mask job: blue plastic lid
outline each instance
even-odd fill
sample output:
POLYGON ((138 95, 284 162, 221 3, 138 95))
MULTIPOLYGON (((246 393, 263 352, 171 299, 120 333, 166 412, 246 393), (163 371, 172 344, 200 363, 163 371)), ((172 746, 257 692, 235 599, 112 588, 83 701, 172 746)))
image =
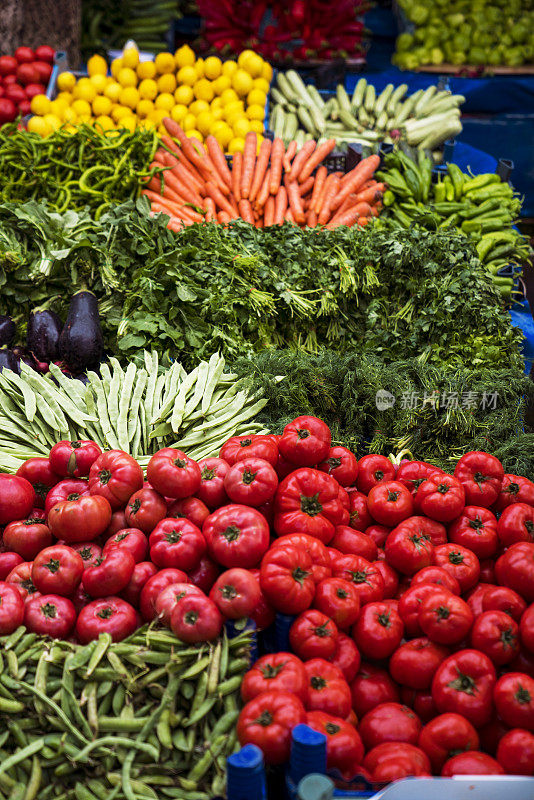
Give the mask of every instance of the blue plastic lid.
POLYGON ((299 724, 292 730, 292 742, 290 762, 290 776, 295 785, 309 773, 326 773, 326 736, 304 724, 299 724))
POLYGON ((263 754, 259 747, 249 743, 236 753, 227 758, 227 794, 228 800, 266 800, 266 784, 263 754))

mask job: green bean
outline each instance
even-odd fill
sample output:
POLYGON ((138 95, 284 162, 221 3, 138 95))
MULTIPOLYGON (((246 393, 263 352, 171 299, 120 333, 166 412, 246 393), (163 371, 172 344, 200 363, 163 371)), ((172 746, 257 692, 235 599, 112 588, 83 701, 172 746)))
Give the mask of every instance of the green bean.
POLYGON ((0 774, 7 772, 12 767, 39 752, 44 745, 44 740, 41 738, 18 750, 8 758, 3 760, 0 764, 0 774))
POLYGON ((23 800, 34 800, 37 798, 39 790, 41 786, 42 778, 42 772, 41 763, 38 756, 34 755, 32 761, 32 768, 28 783, 27 783, 23 800))
POLYGON ((55 712, 58 718, 68 731, 83 742, 86 742, 85 738, 70 721, 59 706, 53 701, 33 686, 25 682, 21 681, 20 685, 42 700, 45 704, 50 706, 55 712))
MULTIPOLYGON (((3 649, 7 651, 14 647, 22 638, 26 632, 25 626, 21 625, 11 634, 9 635, 4 643, 3 649)), ((29 634, 24 638, 32 637, 32 642, 37 638, 36 634, 29 634)))
POLYGON ((106 653, 112 642, 112 636, 108 633, 101 633, 94 649, 91 655, 87 669, 84 674, 85 679, 92 675, 98 665, 106 653))

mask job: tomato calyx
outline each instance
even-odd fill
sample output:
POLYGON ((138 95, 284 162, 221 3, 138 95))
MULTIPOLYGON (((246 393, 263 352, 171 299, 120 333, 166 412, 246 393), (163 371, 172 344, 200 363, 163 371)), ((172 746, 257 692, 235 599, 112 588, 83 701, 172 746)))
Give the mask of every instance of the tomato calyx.
POLYGON ((60 567, 60 561, 56 559, 51 558, 50 561, 45 564, 44 563, 44 567, 48 569, 53 574, 57 572, 60 567))
POLYGON ((312 517, 316 516, 321 513, 323 509, 322 505, 319 501, 319 492, 315 495, 311 496, 305 496, 301 495, 300 501, 300 505, 302 512, 312 517))
POLYGON ((32 517, 25 520, 23 522, 24 525, 29 526, 35 524, 44 524, 45 521, 44 518, 34 517, 32 517))
POLYGON ((449 609, 445 606, 439 606, 436 610, 438 619, 448 619, 450 615, 450 609, 449 609))
POLYGON ((329 472, 341 466, 342 461, 341 458, 337 457, 331 457, 326 460, 326 462, 329 466, 329 472))
POLYGON ((273 716, 272 716, 271 712, 266 709, 262 711, 259 717, 254 720, 254 724, 258 724, 263 727, 267 727, 272 724, 273 720, 273 716))
POLYGON ((449 491, 451 487, 448 484, 442 483, 437 486, 437 491, 441 494, 445 494, 449 491))
POLYGON ((257 471, 253 473, 248 467, 243 471, 242 478, 242 482, 246 485, 252 484, 255 479, 257 475, 257 471))
POLYGON ((477 515, 474 519, 469 521, 468 526, 474 530, 478 530, 483 529, 485 524, 483 520, 477 515))
POLYGON ((248 447, 252 444, 252 440, 249 438, 239 441, 241 442, 239 443, 241 447, 248 447))
POLYGON ((475 681, 468 675, 462 672, 457 668, 458 677, 449 683, 449 686, 457 691, 465 693, 469 695, 475 695, 477 691, 477 686, 475 681))
POLYGON ((310 431, 307 429, 303 428, 297 430, 297 436, 299 440, 307 439, 310 435, 310 431))
POLYGON ((136 498, 129 506, 130 510, 132 514, 135 514, 140 510, 141 506, 141 502, 139 498, 136 498))
POLYGON ((384 474, 382 470, 378 470, 373 473, 374 475, 374 477, 378 482, 382 480, 384 476, 384 474))
POLYGON ((181 532, 174 529, 171 531, 167 532, 166 531, 164 535, 166 540, 169 544, 175 544, 179 542, 182 536, 181 532))
POLYGON ((357 584, 366 583, 371 586, 371 583, 367 577, 367 572, 362 570, 354 571, 349 570, 350 578, 352 582, 357 584))
POLYGON ((303 585, 306 579, 310 573, 298 566, 292 571, 292 578, 296 581, 301 585, 303 585))
POLYGON ((113 609, 109 606, 106 607, 101 609, 95 615, 104 620, 106 619, 110 619, 114 614, 115 613, 113 609))
POLYGON ((223 531, 221 535, 229 542, 237 541, 241 533, 241 529, 235 525, 231 525, 223 531))
POLYGON ((329 735, 333 735, 337 734, 340 730, 340 726, 335 724, 331 722, 327 722, 325 726, 325 730, 329 735))
POLYGON ((345 599, 350 595, 347 591, 342 588, 338 587, 336 590, 336 596, 341 599, 345 599))
POLYGON ((417 479, 411 479, 410 482, 416 490, 417 490, 422 483, 427 479, 425 478, 421 478, 417 479))
POLYGON ((215 469, 204 467, 201 472, 201 480, 203 481, 207 480, 211 480, 216 476, 216 472, 215 469))
POLYGON ((314 634, 320 638, 325 638, 331 636, 331 633, 328 628, 328 621, 321 625, 317 626, 312 629, 314 634))
POLYGON ((387 499, 386 497, 387 502, 395 502, 398 498, 400 493, 397 491, 388 491, 387 499))
POLYGON ((115 542, 120 542, 127 538, 128 534, 128 533, 120 533, 116 535, 114 539, 115 542))
POLYGON ((44 499, 49 491, 50 491, 50 487, 42 483, 37 482, 37 483, 32 484, 35 492, 42 499, 44 499))
POLYGON ((80 440, 73 440, 75 441, 70 441, 70 445, 73 449, 77 449, 81 447, 81 443, 82 444, 80 440))
POLYGON ((238 594, 234 586, 226 584, 218 588, 222 596, 226 599, 234 599, 238 594))
POLYGON ((500 639, 504 648, 504 649, 511 648, 515 647, 517 637, 513 632, 512 627, 506 629, 501 632, 500 639))
POLYGON ((327 681, 323 677, 319 676, 312 676, 310 680, 310 684, 314 690, 320 690, 324 689, 327 685, 327 681))
POLYGON ((107 469, 106 469, 99 471, 98 476, 99 480, 102 485, 106 485, 109 481, 111 479, 112 475, 111 471, 107 469))
POLYGON ((528 520, 524 520, 524 525, 527 530, 528 533, 532 536, 534 533, 534 523, 532 520, 526 519, 528 520))
POLYGON ((31 579, 27 579, 22 581, 21 580, 20 585, 29 593, 27 594, 32 594, 36 592, 36 588, 31 579))
POLYGON ((476 472, 473 477, 475 481, 480 489, 482 488, 482 484, 488 480, 488 476, 485 475, 479 472, 476 472))
POLYGON ((197 621, 199 616, 198 612, 197 612, 193 610, 189 610, 184 616, 184 622, 189 625, 195 625, 197 621))
POLYGON ((450 551, 448 554, 448 559, 450 563, 456 565, 463 564, 464 560, 464 555, 459 551, 450 551))
POLYGON ((72 493, 67 496, 66 500, 71 501, 75 501, 79 499, 80 495, 81 494, 74 492, 76 493, 72 493))
POLYGON ((414 534, 408 537, 409 539, 414 545, 418 550, 422 549, 422 544, 420 543, 428 542, 429 538, 426 535, 414 534))
POLYGON ((262 674, 265 679, 271 679, 276 678, 285 666, 286 662, 277 665, 267 664, 260 670, 262 674))
POLYGON ((82 560, 86 561, 91 559, 92 555, 92 551, 91 547, 85 547, 80 550, 78 550, 79 555, 81 556, 82 560))
POLYGON ((173 461, 174 465, 181 469, 184 469, 187 465, 187 461, 183 461, 185 460, 178 458, 173 461))
POLYGON ((504 492, 502 493, 507 493, 512 495, 516 495, 519 493, 520 489, 520 485, 514 482, 510 482, 502 491, 504 492))
POLYGON ((40 605, 40 610, 45 617, 53 619, 57 616, 57 610, 56 606, 52 603, 48 602, 41 606, 40 605))
POLYGON ((514 695, 514 699, 521 705, 526 705, 530 704, 532 698, 530 692, 523 686, 520 683, 514 695))
POLYGON ((377 616, 377 620, 380 625, 386 628, 390 628, 390 613, 391 612, 388 611, 381 613, 377 616))

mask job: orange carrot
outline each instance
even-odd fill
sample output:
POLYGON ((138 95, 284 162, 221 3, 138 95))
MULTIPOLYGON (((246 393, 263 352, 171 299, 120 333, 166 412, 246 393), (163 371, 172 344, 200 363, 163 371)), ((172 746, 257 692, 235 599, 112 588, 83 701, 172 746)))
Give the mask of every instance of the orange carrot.
POLYGON ((272 145, 270 139, 264 139, 260 146, 260 151, 257 160, 254 174, 249 194, 250 201, 253 202, 255 199, 262 186, 268 166, 272 145))
POLYGON ((206 214, 204 218, 206 222, 211 222, 217 218, 217 213, 215 203, 211 197, 206 197, 204 200, 204 207, 206 211, 206 214))
POLYGON ((342 214, 335 215, 331 221, 327 224, 327 229, 332 229, 343 225, 350 227, 356 223, 360 216, 368 216, 371 210, 369 204, 365 203, 358 203, 353 206, 342 214))
POLYGON ((363 227, 364 227, 368 224, 369 220, 369 217, 360 217, 357 222, 358 226, 363 227))
POLYGON ((256 198, 255 203, 255 208, 261 211, 265 204, 269 195, 270 187, 270 180, 271 170, 267 169, 264 179, 256 198))
POLYGON ((154 176, 148 184, 145 184, 143 191, 147 193, 151 192, 159 197, 162 196, 166 196, 185 203, 185 199, 175 190, 168 185, 165 188, 165 193, 162 192, 163 185, 160 179, 154 176))
POLYGON ((343 213, 353 206, 358 202, 356 194, 352 193, 346 199, 336 212, 336 214, 343 213))
POLYGON ((190 209, 186 209, 182 206, 172 205, 154 202, 151 207, 152 211, 159 212, 179 218, 188 220, 191 222, 198 222, 202 221, 203 217, 190 209), (190 215, 189 211, 193 211, 190 215))
POLYGON ((146 189, 142 190, 142 194, 146 195, 151 201, 158 202, 165 199, 179 203, 184 204, 188 201, 187 200, 168 187, 164 195, 163 196, 160 192, 156 192, 152 190, 146 189))
POLYGON ((361 161, 348 175, 352 175, 340 190, 337 195, 332 206, 333 211, 338 209, 342 204, 348 195, 359 190, 364 183, 371 179, 373 175, 380 163, 380 159, 378 155, 372 155, 361 161))
POLYGON ((227 224, 231 221, 232 217, 231 217, 224 211, 220 211, 217 216, 217 219, 219 223, 223 224, 227 224))
POLYGON ((184 197, 187 201, 197 205, 202 205, 202 200, 200 194, 196 192, 192 186, 190 181, 187 176, 187 170, 184 176, 177 177, 173 170, 170 170, 165 173, 163 179, 165 187, 169 187, 178 194, 184 197))
POLYGON ((359 191, 357 195, 358 201, 362 201, 367 202, 370 204, 376 202, 382 198, 383 194, 382 190, 377 187, 384 185, 382 184, 374 184, 376 185, 367 188, 367 189, 359 191))
POLYGON ((315 227, 317 224, 317 215, 315 211, 311 209, 310 209, 307 216, 307 226, 310 227, 315 227))
POLYGON ((313 172, 330 153, 335 148, 336 140, 332 138, 317 147, 302 168, 298 178, 299 182, 302 183, 308 179, 312 174, 313 172))
POLYGON ((244 221, 255 224, 254 214, 253 214, 251 205, 249 199, 242 199, 239 203, 239 209, 240 215, 244 221))
POLYGON ((240 189, 242 172, 243 158, 243 154, 239 151, 233 154, 232 171, 232 189, 235 200, 238 203, 241 198, 241 193, 240 189))
POLYGON ((179 140, 183 153, 192 164, 197 167, 201 173, 205 173, 209 174, 209 169, 204 158, 199 154, 182 128, 172 119, 167 117, 163 119, 163 124, 170 135, 179 140))
POLYGON ((270 185, 269 191, 271 195, 276 195, 281 184, 283 165, 283 159, 285 151, 284 145, 282 139, 278 138, 275 138, 272 145, 271 154, 270 185))
POLYGON ((335 174, 330 174, 325 183, 325 189, 324 196, 320 209, 317 204, 315 211, 318 215, 318 223, 323 226, 330 218, 333 204, 338 195, 340 180, 335 174))
POLYGON ((297 144, 296 140, 292 140, 289 144, 286 152, 283 158, 283 166, 285 172, 289 173, 291 169, 291 165, 292 161, 296 154, 297 150, 297 144))
POLYGON ((327 175, 327 169, 325 166, 321 166, 317 171, 315 176, 315 180, 310 203, 310 208, 314 211, 318 199, 323 188, 327 175))
POLYGON ((243 164, 240 189, 242 199, 248 199, 250 192, 255 169, 257 145, 257 137, 255 132, 248 132, 245 138, 245 144, 243 152, 243 164))
POLYGON ((295 220, 294 218, 290 207, 288 207, 283 218, 287 221, 293 224, 295 224, 295 220))
POLYGON ((193 191, 200 195, 205 182, 205 178, 200 177, 192 165, 187 167, 185 162, 177 161, 172 155, 165 153, 164 158, 165 166, 171 168, 162 173, 164 181, 169 172, 177 178, 182 181, 193 191))
POLYGON ((311 175, 307 180, 299 185, 299 193, 301 197, 303 197, 308 194, 309 191, 313 189, 315 182, 315 178, 311 175))
POLYGON ((273 224, 278 225, 283 224, 284 216, 285 212, 287 208, 288 200, 287 191, 285 187, 281 185, 275 199, 274 216, 273 224))
POLYGON ((314 140, 310 140, 303 145, 303 146, 294 158, 289 175, 289 181, 297 181, 304 166, 316 148, 316 143, 314 140))
POLYGON ((210 157, 217 170, 228 187, 231 188, 232 182, 232 178, 227 161, 217 140, 213 135, 209 135, 206 139, 206 146, 210 157))
POLYGON ((275 210, 275 199, 271 194, 267 200, 265 205, 264 216, 264 227, 272 226, 274 224, 275 210))
POLYGON ((380 201, 371 205, 370 215, 376 217, 378 217, 383 206, 383 203, 380 201))
POLYGON ((212 198, 217 206, 222 210, 226 211, 231 217, 235 217, 235 212, 228 200, 219 189, 212 181, 208 181, 206 184, 207 195, 212 198))
POLYGON ((299 192, 299 187, 297 181, 292 181, 286 176, 284 183, 287 191, 289 204, 294 220, 299 224, 304 224, 306 217, 302 204, 301 198, 299 192))

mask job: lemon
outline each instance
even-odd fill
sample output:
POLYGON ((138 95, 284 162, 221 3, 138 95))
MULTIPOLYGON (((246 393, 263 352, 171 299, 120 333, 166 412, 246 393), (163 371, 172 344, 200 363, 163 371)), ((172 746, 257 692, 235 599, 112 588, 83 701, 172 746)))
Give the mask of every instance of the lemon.
POLYGON ((72 91, 76 84, 76 77, 70 71, 65 71, 58 74, 57 81, 57 86, 60 91, 72 91))
POLYGON ((77 132, 77 128, 76 125, 69 123, 64 123, 62 126, 61 130, 67 133, 72 134, 77 132))
POLYGON ((242 69, 238 69, 232 77, 232 87, 240 97, 246 96, 252 90, 253 86, 252 78, 249 73, 242 69))
POLYGON ((233 132, 231 128, 227 125, 223 128, 219 128, 215 134, 214 132, 215 137, 219 143, 223 150, 226 150, 230 142, 233 138, 233 132))
POLYGON ((263 132, 263 122, 258 120, 250 120, 249 123, 249 129, 257 134, 262 134, 263 132))
POLYGON ((139 52, 137 47, 130 47, 123 51, 122 58, 123 67, 134 69, 138 66, 139 62, 139 52))
POLYGON ((91 114, 80 114, 78 117, 78 124, 85 124, 90 125, 93 118, 92 118, 91 114))
POLYGON ((264 120, 265 116, 265 106, 254 104, 247 107, 246 112, 247 117, 251 120, 264 120))
POLYGON ((204 138, 200 131, 199 131, 195 129, 191 129, 187 131, 187 136, 190 138, 194 138, 198 139, 202 144, 204 140, 204 138))
POLYGON ((269 91, 270 85, 269 81, 262 77, 253 79, 253 86, 254 90, 258 90, 267 95, 269 91))
POLYGON ((183 119, 182 127, 185 132, 191 129, 195 129, 196 125, 196 118, 193 114, 189 113, 183 119))
POLYGON ((261 143, 263 142, 265 137, 262 136, 264 135, 261 135, 257 136, 257 147, 256 154, 259 155, 261 143))
POLYGON ((273 75, 273 69, 271 65, 265 60, 262 67, 261 77, 267 81, 270 85, 273 75))
POLYGON ((210 81, 204 78, 200 78, 195 84, 193 88, 194 94, 197 99, 206 101, 208 104, 214 97, 214 92, 213 87, 210 81))
POLYGON ((222 120, 224 116, 224 112, 222 108, 223 107, 217 107, 212 109, 211 108, 211 112, 214 120, 222 120))
POLYGON ((215 56, 211 56, 206 59, 204 65, 204 73, 205 77, 211 80, 214 80, 220 76, 222 72, 222 63, 220 59, 215 56))
POLYGON ((103 93, 105 89, 108 84, 108 80, 106 76, 101 74, 97 74, 90 77, 91 82, 95 88, 96 92, 100 94, 103 93))
POLYGON ((231 139, 228 145, 228 153, 232 154, 236 152, 243 152, 244 147, 245 143, 244 139, 239 137, 235 137, 231 139))
POLYGON ((135 131, 137 123, 136 118, 131 114, 125 116, 121 118, 120 122, 119 127, 127 130, 131 132, 135 131))
POLYGON ((152 101, 148 99, 141 99, 138 103, 135 110, 138 117, 143 118, 147 117, 154 109, 154 105, 152 101))
POLYGON ((229 77, 225 75, 221 75, 213 81, 212 85, 216 96, 221 95, 223 92, 231 87, 231 81, 229 77))
POLYGON ((61 125, 62 121, 57 115, 50 113, 43 116, 44 121, 48 124, 53 131, 58 130, 61 125))
POLYGON ((100 75, 106 76, 107 72, 107 62, 101 55, 95 54, 88 59, 87 65, 87 69, 89 76, 100 75))
POLYGON ((207 136, 210 132, 214 121, 212 114, 208 111, 201 111, 197 118, 197 129, 201 132, 203 136, 207 136))
POLYGON ((151 118, 147 118, 139 120, 138 121, 138 126, 147 129, 155 129, 156 127, 156 122, 151 118))
POLYGON ((122 88, 118 82, 112 80, 105 88, 103 93, 105 97, 109 98, 114 104, 118 101, 120 94, 122 88))
POLYGON ((120 104, 126 106, 131 109, 135 109, 140 99, 139 92, 135 87, 126 87, 121 90, 119 97, 120 104))
POLYGON ((111 100, 103 96, 97 96, 93 101, 92 105, 92 109, 93 113, 96 117, 106 115, 104 116, 109 116, 113 105, 111 100))
POLYGON ((128 107, 121 105, 114 105, 111 112, 111 117, 115 122, 119 122, 123 117, 131 115, 131 111, 128 107))
POLYGON ((49 112, 50 108, 50 101, 48 97, 44 94, 38 94, 33 97, 30 104, 31 112, 36 115, 43 116, 49 112))
POLYGON ((198 77, 194 67, 188 65, 181 68, 178 72, 176 78, 179 86, 185 85, 191 87, 196 83, 198 77))
POLYGON ((164 52, 156 54, 155 63, 156 71, 159 75, 170 73, 174 73, 176 67, 173 55, 168 52, 164 52))
POLYGON ((90 79, 85 77, 79 79, 73 91, 73 96, 77 99, 81 99, 85 100, 90 103, 91 103, 97 93, 95 88, 90 79))
POLYGON ((98 115, 95 120, 95 127, 102 131, 111 130, 114 126, 113 120, 109 116, 105 115, 98 115))
POLYGON ((105 131, 105 135, 107 139, 108 138, 112 139, 116 138, 120 135, 119 131, 115 128, 105 131))
POLYGON ((188 110, 186 106, 182 104, 177 104, 171 109, 171 113, 170 115, 173 120, 178 123, 181 124, 188 112, 188 110))
POLYGON ((123 88, 130 87, 135 87, 137 84, 137 74, 133 69, 124 67, 119 71, 117 78, 118 82, 123 88))
POLYGON ((241 117, 236 120, 232 126, 235 137, 244 138, 250 130, 250 125, 249 120, 245 117, 241 117))
POLYGON ((204 59, 200 58, 199 58, 195 61, 194 66, 194 68, 196 72, 197 76, 197 78, 201 78, 204 77, 204 59))
POLYGON ((32 116, 28 121, 27 128, 29 132, 38 134, 42 137, 46 137, 51 133, 52 129, 43 116, 32 116))
POLYGON ((266 100, 266 94, 258 89, 253 88, 251 92, 247 95, 247 105, 259 105, 265 108, 266 100))
POLYGON ((236 100, 223 106, 226 116, 232 115, 236 112, 241 115, 244 113, 244 105, 242 101, 236 100))
POLYGON ((168 93, 163 93, 158 95, 155 101, 155 108, 164 110, 168 112, 173 108, 175 104, 175 100, 172 94, 168 93))
POLYGON ((150 100, 154 100, 158 93, 158 86, 156 81, 152 79, 143 79, 139 85, 138 90, 141 98, 150 100))
POLYGON ((158 78, 157 83, 157 88, 160 93, 173 93, 176 88, 176 79, 174 73, 166 73, 158 78))
POLYGON ((195 62, 196 58, 194 51, 186 44, 185 44, 174 52, 174 61, 177 68, 179 69, 185 66, 193 66, 195 62))
POLYGON ((142 61, 137 65, 136 70, 139 79, 141 80, 154 78, 156 74, 156 67, 154 61, 142 61))
POLYGON ((221 98, 216 96, 211 102, 210 105, 211 110, 213 110, 218 108, 222 109, 223 106, 221 98))
POLYGON ((222 74, 231 78, 231 77, 238 68, 237 62, 232 60, 228 60, 223 63, 222 70, 222 74))
POLYGON ((75 123, 78 119, 76 112, 70 106, 64 110, 63 117, 64 122, 69 123, 75 123))
POLYGON ((241 51, 238 57, 237 61, 239 68, 246 69, 246 63, 248 59, 251 55, 255 55, 254 51, 250 49, 246 49, 241 51))
POLYGON ((210 107, 209 103, 204 100, 195 100, 189 107, 189 111, 196 116, 204 111, 209 111, 210 107))
POLYGON ((87 101, 82 99, 76 99, 72 104, 72 108, 79 117, 84 116, 91 116, 91 107, 87 101))
POLYGON ((178 87, 174 93, 174 97, 177 104, 188 106, 193 101, 194 95, 192 87, 188 85, 183 85, 178 87))
POLYGON ((123 65, 122 58, 119 57, 112 60, 110 67, 111 74, 116 80, 123 65))
POLYGON ((69 107, 74 99, 72 93, 66 91, 62 91, 57 94, 56 99, 66 103, 69 107))
POLYGON ((146 118, 153 121, 155 126, 159 126, 162 122, 168 115, 167 111, 162 109, 156 109, 146 118))
POLYGON ((257 78, 262 75, 264 60, 257 54, 251 51, 244 51, 240 56, 246 55, 244 59, 242 59, 242 63, 238 60, 238 65, 242 68, 253 78, 257 78))
POLYGON ((230 88, 223 91, 221 95, 221 101, 225 107, 233 102, 238 101, 238 96, 234 89, 230 88))

